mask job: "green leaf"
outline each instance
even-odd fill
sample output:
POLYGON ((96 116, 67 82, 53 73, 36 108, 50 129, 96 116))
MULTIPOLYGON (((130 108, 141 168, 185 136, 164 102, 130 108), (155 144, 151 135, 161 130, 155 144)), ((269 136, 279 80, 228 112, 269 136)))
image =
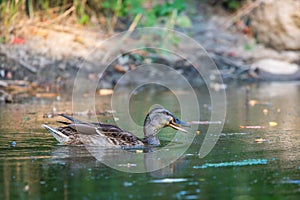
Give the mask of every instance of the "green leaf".
POLYGON ((102 5, 103 8, 110 8, 111 6, 110 2, 108 1, 104 1, 102 5))
POLYGON ((152 12, 150 12, 146 14, 144 18, 145 18, 145 25, 148 26, 152 26, 156 24, 157 23, 157 19, 158 19, 154 13, 152 12))
POLYGON ((249 51, 253 49, 253 46, 250 44, 245 44, 244 49, 249 51))
POLYGON ((191 21, 189 17, 185 15, 181 15, 177 17, 176 21, 176 25, 178 25, 180 27, 184 28, 188 28, 192 26, 192 25, 191 21))
POLYGON ((86 14, 85 14, 80 18, 79 23, 82 24, 87 24, 89 21, 89 16, 86 14))

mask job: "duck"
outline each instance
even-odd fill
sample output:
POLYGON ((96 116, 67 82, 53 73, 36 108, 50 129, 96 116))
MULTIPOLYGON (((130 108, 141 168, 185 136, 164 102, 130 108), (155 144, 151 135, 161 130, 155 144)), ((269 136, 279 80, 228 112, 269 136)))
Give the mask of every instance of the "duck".
POLYGON ((159 131, 163 128, 168 127, 187 133, 188 131, 182 127, 190 127, 190 124, 182 121, 175 117, 171 112, 164 108, 154 108, 147 114, 144 123, 144 138, 139 138, 132 133, 114 125, 101 123, 102 122, 83 122, 65 114, 58 114, 62 117, 70 121, 69 122, 61 121, 57 121, 64 125, 57 128, 54 128, 44 124, 41 125, 48 130, 59 143, 65 145, 79 145, 105 147, 136 147, 148 145, 155 146, 160 146, 160 141, 158 135, 159 131))

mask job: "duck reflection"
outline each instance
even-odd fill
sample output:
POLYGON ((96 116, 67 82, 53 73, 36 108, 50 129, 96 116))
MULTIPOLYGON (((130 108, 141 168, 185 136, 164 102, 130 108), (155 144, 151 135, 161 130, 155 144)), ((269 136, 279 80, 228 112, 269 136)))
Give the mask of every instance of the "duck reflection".
POLYGON ((52 152, 52 158, 51 162, 58 164, 68 165, 72 168, 85 168, 90 167, 90 168, 107 166, 117 170, 125 172, 142 173, 148 173, 154 177, 167 177, 171 175, 176 172, 176 169, 183 168, 186 164, 186 160, 182 157, 176 160, 170 164, 170 161, 163 155, 167 152, 173 151, 178 152, 178 150, 185 146, 176 144, 176 147, 175 145, 171 147, 173 149, 167 148, 151 147, 124 149, 110 148, 90 146, 57 146, 52 152))

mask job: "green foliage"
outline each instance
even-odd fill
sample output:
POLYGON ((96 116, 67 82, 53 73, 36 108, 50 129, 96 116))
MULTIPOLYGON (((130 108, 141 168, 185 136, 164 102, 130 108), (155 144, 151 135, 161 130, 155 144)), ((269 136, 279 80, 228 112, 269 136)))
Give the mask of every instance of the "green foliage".
MULTIPOLYGON (((129 21, 133 19, 136 15, 142 14, 143 18, 140 23, 140 25, 145 26, 152 26, 166 23, 172 17, 172 13, 176 10, 176 13, 180 14, 184 11, 186 7, 184 1, 184 0, 163 1, 160 3, 154 0, 149 1, 139 0, 123 0, 120 4, 120 0, 104 0, 102 4, 102 12, 104 12, 106 16, 110 16, 114 15, 119 18, 124 18, 124 17, 129 19, 129 21)), ((178 19, 181 21, 177 25, 181 26, 182 25, 185 27, 190 26, 190 21, 187 16, 180 18, 182 16, 178 14, 178 19)))
POLYGON ((114 29, 117 24, 121 22, 127 27, 132 23, 135 23, 134 26, 152 26, 165 25, 169 27, 177 26, 184 27, 191 27, 191 21, 183 12, 186 8, 184 0, 102 0, 82 0, 84 1, 76 0, 0 0, 0 13, 1 27, 0 25, 1 36, 13 24, 20 23, 20 19, 25 21, 26 18, 39 18, 44 21, 47 20, 52 20, 61 15, 65 17, 75 17, 78 23, 84 25, 89 24, 90 20, 93 15, 98 19, 101 17, 106 19, 103 25, 105 25, 114 29), (72 8, 72 12, 67 13, 67 11, 72 8))
POLYGON ((187 28, 192 26, 190 25, 192 25, 190 20, 189 17, 188 17, 184 15, 180 16, 178 16, 177 21, 177 23, 176 24, 180 27, 187 28))
POLYGON ((235 0, 230 0, 226 1, 228 8, 233 10, 237 10, 239 7, 239 2, 235 0))
POLYGON ((244 0, 222 0, 222 3, 224 7, 230 10, 234 11, 240 8, 241 4, 244 0))

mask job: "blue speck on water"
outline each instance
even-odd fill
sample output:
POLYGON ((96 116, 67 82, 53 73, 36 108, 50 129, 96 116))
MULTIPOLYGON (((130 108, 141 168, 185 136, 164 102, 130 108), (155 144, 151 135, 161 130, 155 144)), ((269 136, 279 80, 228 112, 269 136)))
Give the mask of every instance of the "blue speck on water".
POLYGON ((41 180, 40 183, 42 185, 46 184, 46 181, 41 180))
POLYGON ((263 165, 268 163, 268 160, 266 159, 246 159, 248 160, 238 161, 229 162, 213 163, 207 163, 200 166, 193 166, 194 169, 204 169, 210 167, 216 167, 214 168, 221 167, 226 167, 241 166, 258 165, 263 165))
POLYGON ((199 185, 199 183, 194 181, 192 182, 188 182, 188 185, 199 185))
POLYGON ((124 187, 129 187, 133 185, 133 184, 134 183, 125 181, 123 184, 124 187))
POLYGON ((277 159, 274 157, 270 160, 275 161, 277 159))
POLYGON ((281 183, 286 184, 295 184, 300 185, 300 180, 295 180, 287 179, 289 180, 285 180, 281 181, 281 183))
POLYGON ((171 183, 184 182, 188 180, 185 178, 166 178, 164 179, 159 179, 149 181, 152 183, 171 183))
POLYGON ((12 147, 16 147, 16 144, 18 144, 14 141, 12 141, 11 144, 12 147))
POLYGON ((182 191, 178 192, 176 196, 177 196, 180 195, 178 196, 185 195, 188 193, 186 191, 182 191))

